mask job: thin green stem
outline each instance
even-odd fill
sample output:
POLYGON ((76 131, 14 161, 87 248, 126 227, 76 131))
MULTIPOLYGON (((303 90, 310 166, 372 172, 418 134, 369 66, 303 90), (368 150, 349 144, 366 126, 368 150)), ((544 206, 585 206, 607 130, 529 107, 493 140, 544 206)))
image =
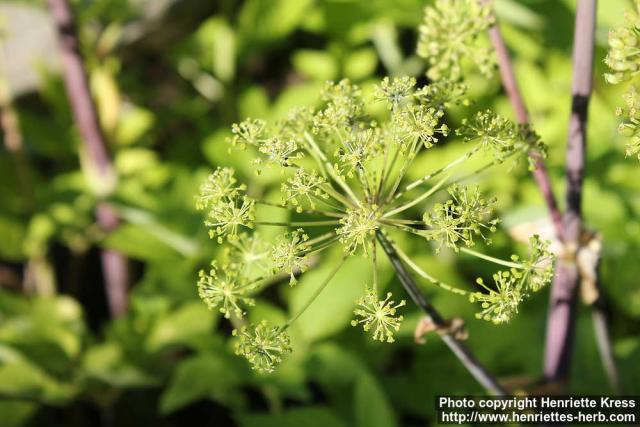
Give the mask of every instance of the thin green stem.
POLYGON ((377 243, 375 235, 373 235, 371 244, 372 246, 372 254, 373 276, 372 278, 373 282, 373 289, 377 294, 378 288, 378 283, 377 260, 377 243))
POLYGON ((473 256, 501 265, 512 268, 522 269, 526 268, 522 264, 513 262, 507 261, 487 255, 465 247, 460 248, 461 251, 473 256))
POLYGON ((420 196, 407 203, 404 204, 384 214, 383 217, 384 218, 394 215, 412 207, 426 199, 436 192, 444 185, 454 171, 452 171, 447 174, 437 183, 428 191, 424 193, 420 196))
POLYGON ((394 196, 394 200, 398 199, 407 192, 415 188, 436 176, 460 164, 468 159, 477 152, 478 148, 477 146, 471 150, 453 161, 447 165, 419 179, 414 181, 406 186, 403 190, 399 192, 394 196))
POLYGON ((320 149, 311 135, 307 132, 305 132, 305 138, 309 144, 322 160, 325 166, 328 173, 333 179, 345 192, 352 200, 352 202, 358 206, 360 206, 360 201, 353 192, 351 188, 334 172, 326 156, 320 149))
POLYGON ((335 236, 335 232, 331 231, 332 232, 325 233, 319 236, 309 240, 306 243, 309 245, 313 245, 317 243, 319 243, 333 236, 335 236))
MULTIPOLYGON (((330 217, 338 218, 342 218, 343 216, 342 214, 335 212, 327 211, 323 210, 307 209, 303 209, 302 213, 322 215, 330 217)), ((283 209, 290 211, 296 211, 292 208, 291 207, 275 203, 268 202, 259 200, 257 200, 256 203, 267 206, 283 209)))
POLYGON ((427 280, 433 284, 443 289, 456 294, 461 295, 468 295, 468 292, 464 290, 458 288, 447 284, 436 279, 422 269, 403 251, 395 243, 391 242, 391 244, 395 250, 398 254, 401 260, 403 261, 419 275, 427 280))
POLYGON ((340 223, 339 221, 335 220, 328 220, 324 221, 305 221, 283 222, 257 221, 254 221, 254 224, 259 225, 271 226, 288 227, 294 227, 298 226, 302 227, 309 226, 319 226, 336 225, 340 223))
POLYGON ((343 265, 347 258, 346 256, 343 256, 342 260, 338 263, 325 279, 318 287, 297 313, 281 327, 281 331, 285 330, 302 315, 315 300, 322 292, 330 282, 338 271, 343 265))

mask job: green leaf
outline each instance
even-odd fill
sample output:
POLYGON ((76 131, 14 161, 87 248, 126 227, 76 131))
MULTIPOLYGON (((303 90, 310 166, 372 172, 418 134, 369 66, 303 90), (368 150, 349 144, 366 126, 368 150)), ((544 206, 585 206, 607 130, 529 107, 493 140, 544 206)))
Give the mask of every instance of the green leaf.
POLYGON ((128 224, 124 224, 106 238, 103 242, 103 246, 108 248, 115 249, 130 257, 150 261, 155 260, 157 261, 175 259, 179 254, 167 244, 141 226, 128 224))
POLYGON ((37 366, 25 359, 21 359, 7 364, 0 365, 0 395, 19 398, 40 400, 53 405, 63 405, 72 399, 77 390, 70 384, 58 382, 37 366))
MULTIPOLYGON (((365 286, 371 283, 371 271, 370 266, 371 260, 358 257, 348 260, 325 289, 298 320, 293 324, 303 336, 312 341, 332 335, 346 327, 353 316, 356 301, 364 292, 365 286)), ((290 312, 295 312, 304 304, 333 268, 331 264, 339 261, 334 258, 333 262, 329 259, 324 262, 322 267, 304 274, 292 292, 290 303, 290 312)))
POLYGON ((10 261, 20 261, 24 256, 23 247, 23 243, 26 233, 26 228, 23 223, 15 219, 4 216, 0 216, 0 241, 3 242, 0 246, 0 257, 10 261))
POLYGON ((258 414, 238 415, 237 420, 241 427, 341 427, 345 427, 348 425, 343 421, 328 408, 318 406, 316 407, 309 407, 293 409, 277 414, 258 414))
POLYGON ((2 399, 4 400, 0 400, 0 414, 2 414, 2 427, 19 427, 25 425, 28 421, 38 409, 38 405, 35 403, 16 400, 2 399))
POLYGON ((351 52, 346 58, 344 64, 344 73, 346 77, 356 80, 364 79, 374 73, 378 63, 378 60, 375 51, 371 48, 364 48, 351 52))
POLYGON ((129 145, 139 141, 143 137, 145 133, 149 132, 152 127, 155 123, 155 117, 152 112, 137 106, 130 106, 124 110, 119 118, 117 127, 116 129, 115 138, 118 143, 124 145, 129 145))
POLYGON ((86 353, 82 361, 82 367, 85 378, 98 381, 116 387, 142 387, 155 385, 156 381, 150 376, 131 364, 125 360, 121 346, 117 343, 111 342, 107 342, 95 346, 89 349, 86 353))
POLYGON ((319 50, 311 50, 303 49, 294 53, 292 60, 296 70, 305 76, 313 79, 324 80, 331 80, 336 78, 338 71, 338 65, 332 55, 327 52, 319 50))
POLYGON ((238 398, 236 391, 242 380, 242 369, 237 360, 215 355, 201 355, 185 360, 180 364, 171 378, 169 386, 163 394, 160 400, 160 412, 166 415, 200 399, 210 398, 223 403, 228 403, 238 398))
POLYGON ((397 425, 394 417, 393 410, 378 382, 370 374, 363 374, 358 377, 356 381, 354 393, 354 407, 356 426, 361 427, 393 427, 397 425))
POLYGON ((295 1, 285 0, 250 0, 245 2, 239 16, 239 28, 243 43, 244 48, 255 48, 255 43, 264 43, 283 38, 301 24, 312 4, 314 0, 299 0, 295 1))
POLYGON ((215 316, 201 301, 194 301, 184 305, 177 310, 161 318, 152 330, 147 339, 146 346, 150 352, 157 351, 167 346, 179 344, 187 344, 191 340, 195 339, 199 336, 211 333, 214 324, 215 316))
POLYGON ((206 21, 198 30, 196 36, 202 48, 206 50, 204 53, 204 58, 206 68, 211 68, 215 76, 224 82, 229 82, 235 77, 236 37, 234 31, 224 17, 216 16, 206 21), (211 66, 207 63, 209 59, 211 66))

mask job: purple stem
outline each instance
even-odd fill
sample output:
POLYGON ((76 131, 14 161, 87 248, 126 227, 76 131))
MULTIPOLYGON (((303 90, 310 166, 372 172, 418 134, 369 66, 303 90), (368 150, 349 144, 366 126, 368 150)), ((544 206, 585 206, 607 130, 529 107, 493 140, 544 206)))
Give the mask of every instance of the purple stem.
MULTIPOLYGON (((91 96, 81 53, 79 49, 79 43, 72 10, 67 0, 48 0, 49 7, 57 30, 59 41, 65 85, 73 113, 75 122, 87 152, 88 158, 101 180, 108 180, 112 173, 112 166, 108 155, 106 143, 99 123, 97 111, 91 96)), ((121 315, 127 310, 127 284, 128 280, 127 263, 123 255, 116 251, 103 249, 101 256, 105 286, 110 313, 114 318, 121 315)), ((98 223, 104 231, 109 232, 118 226, 119 220, 110 206, 103 202, 99 202, 96 214, 98 223)))
POLYGON ((592 89, 594 44, 596 13, 596 0, 579 0, 577 5, 574 35, 573 63, 572 106, 570 119, 566 163, 566 210, 563 217, 564 233, 563 238, 567 255, 558 261, 557 273, 552 286, 550 303, 547 322, 544 368, 545 380, 554 382, 566 380, 569 375, 575 328, 577 301, 577 292, 580 276, 575 259, 575 252, 579 247, 583 226, 581 209, 582 191, 585 165, 586 139, 586 128, 589 100, 592 89))
MULTIPOLYGON (((503 86, 507 94, 515 113, 517 121, 521 124, 528 124, 529 120, 527 110, 517 83, 507 48, 502 37, 497 23, 489 29, 489 35, 497 57, 499 69, 503 86)), ((543 159, 538 152, 531 151, 529 155, 534 161, 535 167, 533 174, 542 195, 555 228, 556 234, 560 239, 563 234, 563 230, 562 215, 558 207, 553 191, 550 178, 543 159)))

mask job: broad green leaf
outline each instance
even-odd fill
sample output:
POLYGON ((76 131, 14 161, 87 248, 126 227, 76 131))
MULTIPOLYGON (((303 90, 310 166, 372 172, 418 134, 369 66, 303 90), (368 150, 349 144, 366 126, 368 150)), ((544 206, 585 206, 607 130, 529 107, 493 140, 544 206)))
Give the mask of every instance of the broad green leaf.
MULTIPOLYGON (((371 285, 371 260, 358 257, 348 260, 329 284, 294 325, 304 337, 312 341, 330 336, 348 326, 357 300, 364 292, 366 285, 371 285)), ((304 274, 292 292, 290 303, 290 311, 295 312, 302 307, 339 261, 334 257, 323 260, 322 266, 304 274)))
POLYGON ((374 73, 378 63, 378 59, 374 50, 370 48, 364 48, 352 52, 345 57, 344 66, 344 75, 350 79, 359 80, 367 77, 374 73))
POLYGON ((216 355, 202 355, 193 357, 181 362, 170 381, 169 387, 165 391, 160 400, 160 412, 166 415, 200 399, 213 399, 223 403, 229 403, 238 398, 236 387, 241 383, 243 368, 235 361, 238 359, 230 360, 229 358, 216 355))
POLYGON ((338 65, 335 59, 330 53, 320 50, 313 50, 303 49, 294 53, 292 60, 296 70, 305 76, 313 79, 322 80, 332 80, 336 78, 338 71, 338 65))
POLYGON ((354 394, 354 411, 356 426, 361 427, 392 427, 397 426, 394 416, 392 408, 378 382, 370 374, 362 374, 356 379, 354 394))
POLYGON ((24 257, 23 244, 26 233, 26 228, 24 224, 16 219, 5 216, 0 216, 0 240, 3 244, 0 244, 0 257, 7 260, 14 261, 19 261, 24 257))
POLYGON ((174 249, 141 226, 124 224, 108 236, 103 242, 103 246, 108 248, 115 249, 125 254, 130 257, 149 261, 154 260, 169 260, 177 257, 178 253, 174 249))
POLYGON ((59 382, 54 379, 36 365, 24 359, 5 364, 0 365, 0 394, 7 397, 41 400, 52 405, 63 405, 73 398, 76 391, 73 385, 59 382))
POLYGON ((115 140, 122 145, 130 145, 139 141, 146 134, 150 132, 155 123, 155 115, 150 111, 141 107, 132 105, 128 105, 123 110, 119 118, 115 136, 115 140))
POLYGON ((175 311, 163 317, 155 325, 147 339, 146 345, 150 352, 157 351, 167 346, 179 344, 188 344, 191 340, 195 339, 199 336, 211 333, 214 324, 215 314, 210 310, 200 301, 193 301, 182 306, 175 311))
POLYGON ((112 342, 107 342, 95 346, 89 349, 86 353, 82 361, 82 370, 84 377, 88 380, 98 381, 116 387, 144 387, 156 384, 156 380, 128 362, 124 357, 122 349, 119 344, 112 342))

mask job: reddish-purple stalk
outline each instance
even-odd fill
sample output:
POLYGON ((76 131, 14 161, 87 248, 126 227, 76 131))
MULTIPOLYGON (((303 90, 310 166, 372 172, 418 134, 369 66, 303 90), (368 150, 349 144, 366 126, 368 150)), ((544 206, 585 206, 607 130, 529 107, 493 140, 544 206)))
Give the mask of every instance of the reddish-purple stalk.
MULTIPOLYGON (((49 7, 55 24, 59 40, 65 85, 73 113, 75 122, 86 150, 90 166, 97 174, 100 179, 106 182, 112 175, 112 167, 107 150, 106 142, 99 123, 96 107, 90 93, 87 76, 82 58, 73 15, 71 8, 67 0, 48 0, 49 7)), ((123 255, 113 250, 103 249, 101 255, 103 274, 110 313, 114 318, 121 315, 127 310, 127 261, 123 255)), ((98 223, 103 230, 107 232, 111 231, 118 226, 119 220, 112 207, 105 202, 100 202, 97 207, 96 215, 98 223)))
MULTIPOLYGON (((567 218, 563 216, 557 205, 544 162, 539 155, 533 153, 536 166, 534 176, 545 201, 559 241, 565 242, 565 232, 576 250, 582 228, 580 207, 585 158, 587 106, 591 90, 593 51, 593 33, 595 25, 595 0, 590 5, 579 4, 580 13, 576 18, 574 61, 573 105, 567 157, 567 205, 571 212, 567 218)), ((556 276, 552 285, 552 292, 547 324, 547 341, 545 349, 545 378, 550 381, 557 381, 566 379, 569 373, 573 336, 575 327, 576 291, 580 278, 573 255, 568 259, 559 260, 556 276)), ((523 124, 528 123, 528 114, 517 84, 507 49, 496 24, 488 32, 497 55, 500 72, 504 88, 514 109, 518 122, 523 124)), ((594 326, 603 364, 611 383, 615 389, 619 391, 619 380, 610 342, 605 310, 600 298, 598 303, 592 305, 594 326)))
MULTIPOLYGON (((499 71, 501 76, 502 84, 514 110, 518 122, 523 125, 529 123, 528 113, 519 89, 511 63, 509 53, 502 37, 497 23, 489 29, 489 35, 498 60, 499 71)), ((563 235, 563 226, 562 215, 556 201, 553 191, 550 178, 543 159, 538 152, 531 151, 529 154, 534 161, 535 167, 533 174, 546 205, 555 229, 556 235, 560 237, 563 235)))
POLYGON ((594 43, 596 12, 596 0, 579 0, 577 5, 574 34, 573 57, 572 107, 571 111, 566 159, 566 209, 563 216, 564 235, 563 240, 566 254, 558 260, 556 276, 552 286, 547 325, 544 366, 545 379, 549 381, 564 381, 569 377, 575 330, 577 299, 577 291, 580 281, 580 275, 575 258, 576 252, 579 248, 583 229, 581 206, 586 154, 588 104, 592 90, 594 43))

